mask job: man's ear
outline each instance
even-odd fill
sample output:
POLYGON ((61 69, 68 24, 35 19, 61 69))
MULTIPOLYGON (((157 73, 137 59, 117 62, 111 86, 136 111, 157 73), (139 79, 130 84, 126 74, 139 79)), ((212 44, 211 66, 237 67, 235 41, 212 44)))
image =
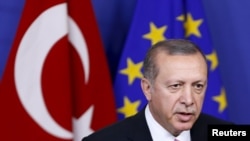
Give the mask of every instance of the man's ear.
POLYGON ((151 99, 151 93, 152 89, 151 91, 152 87, 151 84, 149 80, 145 78, 142 78, 141 81, 141 87, 144 94, 147 100, 150 101, 151 99))

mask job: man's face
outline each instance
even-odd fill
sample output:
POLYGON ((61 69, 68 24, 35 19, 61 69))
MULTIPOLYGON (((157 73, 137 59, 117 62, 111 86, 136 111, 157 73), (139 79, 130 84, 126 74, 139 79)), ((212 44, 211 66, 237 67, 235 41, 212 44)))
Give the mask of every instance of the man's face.
POLYGON ((153 84, 151 84, 148 80, 144 79, 142 82, 144 93, 146 97, 149 102, 149 107, 151 112, 156 120, 166 129, 173 134, 179 134, 181 131, 190 129, 198 117, 201 111, 204 98, 205 91, 207 86, 207 67, 205 62, 203 58, 200 54, 186 55, 175 55, 171 56, 166 54, 162 52, 163 53, 158 54, 155 61, 159 69, 159 72, 153 84))

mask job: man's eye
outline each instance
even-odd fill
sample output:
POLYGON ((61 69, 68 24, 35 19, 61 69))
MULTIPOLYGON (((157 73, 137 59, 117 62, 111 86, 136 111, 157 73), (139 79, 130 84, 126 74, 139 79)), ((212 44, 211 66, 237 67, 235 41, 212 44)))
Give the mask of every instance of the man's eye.
POLYGON ((171 93, 173 93, 177 92, 181 89, 182 85, 181 83, 177 83, 179 84, 175 84, 169 85, 169 87, 168 88, 171 93))
POLYGON ((174 84, 169 87, 173 88, 178 88, 182 85, 178 84, 174 84))
POLYGON ((195 87, 197 89, 202 89, 204 86, 201 84, 196 84, 195 87))

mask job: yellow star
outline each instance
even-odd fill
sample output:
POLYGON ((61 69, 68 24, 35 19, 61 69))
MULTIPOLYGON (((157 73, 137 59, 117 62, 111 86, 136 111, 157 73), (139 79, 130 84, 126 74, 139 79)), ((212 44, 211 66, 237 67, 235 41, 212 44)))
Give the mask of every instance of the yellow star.
POLYGON ((218 61, 216 52, 214 50, 211 54, 207 55, 206 54, 207 61, 208 59, 211 63, 211 69, 212 71, 216 69, 218 65, 218 61))
POLYGON ((220 95, 216 96, 213 97, 213 100, 217 102, 218 102, 219 106, 219 111, 220 113, 224 111, 227 106, 227 103, 225 91, 222 87, 220 95))
POLYGON ((201 35, 198 28, 199 28, 199 27, 203 21, 202 19, 196 20, 195 21, 190 13, 187 14, 187 19, 185 23, 184 22, 184 26, 186 30, 186 34, 185 36, 187 37, 193 34, 194 35, 198 36, 196 37, 201 37, 201 35))
POLYGON ((142 71, 141 73, 141 69, 143 64, 144 63, 140 62, 136 64, 129 58, 127 60, 127 68, 121 70, 120 73, 123 74, 127 75, 128 76, 129 84, 131 85, 136 78, 142 78, 143 76, 142 71))
POLYGON ((139 100, 134 102, 132 102, 126 97, 124 97, 124 105, 123 107, 118 109, 118 112, 124 114, 125 117, 128 117, 133 115, 137 113, 138 112, 138 108, 140 104, 140 101, 139 100))
POLYGON ((153 45, 159 41, 165 40, 166 39, 164 35, 165 32, 167 28, 167 26, 163 26, 159 28, 157 28, 153 22, 150 22, 150 32, 146 34, 143 35, 143 38, 151 40, 151 44, 153 45))
POLYGON ((195 21, 190 13, 188 13, 186 17, 186 21, 183 14, 177 17, 177 20, 182 21, 182 22, 185 20, 184 25, 185 31, 185 36, 188 37, 192 35, 194 35, 198 37, 202 37, 201 36, 199 29, 198 29, 200 25, 201 25, 203 21, 202 19, 196 20, 195 21))
POLYGON ((179 16, 176 18, 176 20, 181 21, 183 21, 181 22, 185 21, 185 16, 183 14, 179 16))

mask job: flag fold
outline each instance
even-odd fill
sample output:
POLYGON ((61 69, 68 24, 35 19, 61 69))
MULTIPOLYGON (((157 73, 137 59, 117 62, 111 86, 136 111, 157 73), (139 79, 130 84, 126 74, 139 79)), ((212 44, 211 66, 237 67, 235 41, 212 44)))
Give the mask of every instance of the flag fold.
POLYGON ((70 140, 79 141, 83 137, 117 120, 116 119, 115 106, 111 80, 105 55, 92 8, 91 1, 69 0, 56 0, 52 1, 48 0, 36 0, 38 1, 27 0, 25 5, 16 35, 1 82, 0 91, 0 105, 2 113, 0 121, 1 125, 2 140, 8 140, 45 141, 43 140, 58 141, 70 140))

